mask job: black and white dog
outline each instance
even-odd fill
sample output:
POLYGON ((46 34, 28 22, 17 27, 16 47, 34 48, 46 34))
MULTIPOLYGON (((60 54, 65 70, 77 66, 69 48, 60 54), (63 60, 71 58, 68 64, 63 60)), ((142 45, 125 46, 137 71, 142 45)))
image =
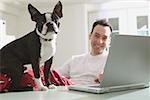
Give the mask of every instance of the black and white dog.
POLYGON ((10 43, 3 47, 0 51, 0 72, 6 74, 8 74, 11 78, 12 82, 10 88, 11 91, 14 91, 19 87, 18 84, 23 74, 25 68, 24 67, 25 64, 31 64, 34 74, 35 78, 35 82, 37 85, 39 90, 44 91, 42 90, 47 90, 48 88, 51 84, 48 80, 50 72, 50 69, 56 49, 56 40, 57 34, 59 31, 59 19, 62 18, 63 14, 62 13, 62 3, 59 1, 55 6, 53 12, 51 13, 46 13, 42 14, 34 7, 30 4, 28 5, 28 9, 31 16, 32 21, 35 21, 36 23, 36 27, 33 31, 26 35, 10 43), (39 68, 41 63, 44 63, 44 69, 45 87, 42 83, 40 77, 40 72, 39 68))

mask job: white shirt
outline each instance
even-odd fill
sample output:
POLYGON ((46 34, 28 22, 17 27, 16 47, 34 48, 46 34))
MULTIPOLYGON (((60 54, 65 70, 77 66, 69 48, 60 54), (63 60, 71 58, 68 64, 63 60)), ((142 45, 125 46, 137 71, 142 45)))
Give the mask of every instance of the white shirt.
POLYGON ((106 52, 105 50, 102 54, 95 56, 93 56, 90 54, 89 53, 80 55, 72 56, 72 58, 70 59, 59 69, 58 70, 59 73, 67 78, 71 79, 75 84, 89 85, 90 84, 96 84, 94 80, 95 80, 97 75, 102 74, 103 74, 104 69, 106 62, 108 54, 107 50, 106 52))

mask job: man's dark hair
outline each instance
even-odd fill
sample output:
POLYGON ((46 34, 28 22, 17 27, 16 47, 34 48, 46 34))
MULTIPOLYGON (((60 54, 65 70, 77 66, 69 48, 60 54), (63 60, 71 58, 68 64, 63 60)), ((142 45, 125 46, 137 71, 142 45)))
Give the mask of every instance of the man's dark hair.
POLYGON ((105 20, 107 19, 102 19, 100 20, 96 20, 93 24, 91 32, 92 33, 96 25, 97 27, 97 25, 108 26, 110 29, 112 33, 112 26, 105 20))

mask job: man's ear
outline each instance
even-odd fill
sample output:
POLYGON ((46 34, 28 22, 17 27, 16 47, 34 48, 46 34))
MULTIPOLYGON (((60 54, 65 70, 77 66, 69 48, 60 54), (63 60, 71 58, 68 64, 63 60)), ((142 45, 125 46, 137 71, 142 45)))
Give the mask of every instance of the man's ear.
POLYGON ((41 14, 37 9, 30 4, 28 4, 28 10, 31 16, 31 19, 36 22, 37 22, 38 19, 37 19, 41 14))
POLYGON ((60 1, 55 5, 52 15, 52 20, 59 20, 57 19, 61 18, 63 17, 62 8, 62 3, 60 1), (58 17, 59 17, 60 18, 58 18, 58 17))

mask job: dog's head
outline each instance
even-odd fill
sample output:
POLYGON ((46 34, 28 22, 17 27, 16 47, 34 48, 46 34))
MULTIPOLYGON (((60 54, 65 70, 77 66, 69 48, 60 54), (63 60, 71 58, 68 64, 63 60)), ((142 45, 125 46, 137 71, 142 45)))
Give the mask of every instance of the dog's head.
POLYGON ((51 39, 49 40, 53 39, 54 35, 58 33, 59 32, 59 28, 58 30, 60 24, 59 21, 59 19, 63 17, 62 10, 62 3, 59 1, 55 6, 52 13, 49 12, 41 14, 37 9, 30 4, 28 5, 28 9, 31 16, 31 19, 36 22, 36 30, 38 34, 39 35, 44 38, 47 39, 51 39))

